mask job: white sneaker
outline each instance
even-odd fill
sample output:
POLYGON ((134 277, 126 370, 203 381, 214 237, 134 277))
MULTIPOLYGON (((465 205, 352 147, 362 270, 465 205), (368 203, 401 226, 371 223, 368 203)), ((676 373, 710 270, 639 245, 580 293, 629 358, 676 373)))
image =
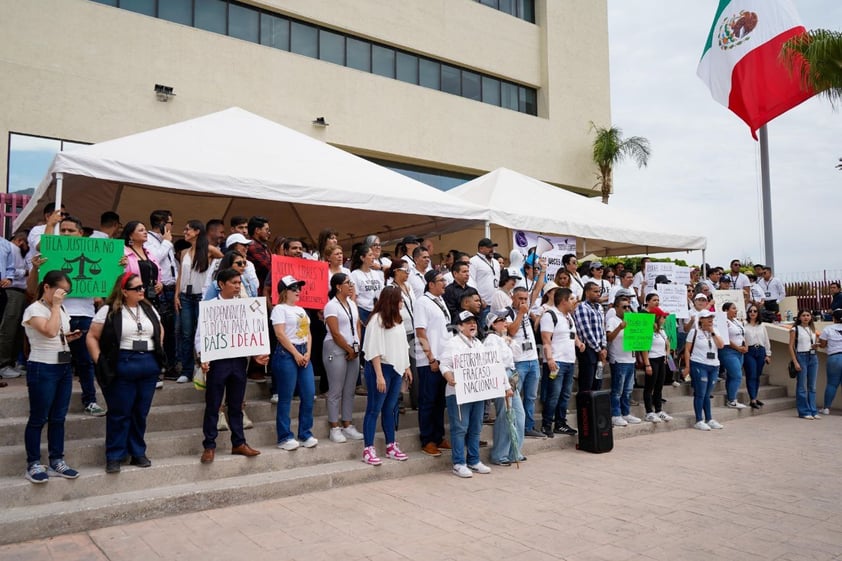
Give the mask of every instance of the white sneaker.
POLYGON ((221 411, 218 418, 217 429, 219 431, 228 431, 230 430, 225 414, 221 411))
POLYGON ((703 421, 698 421, 694 426, 694 428, 704 431, 709 431, 712 429, 711 428, 708 424, 703 421))
POLYGON ((825 415, 830 415, 830 411, 829 408, 824 408, 820 410, 820 414, 825 415))
POLYGON ((626 415, 622 417, 628 424, 639 424, 642 422, 641 419, 635 416, 631 415, 626 415))
POLYGON ((10 366, 7 366, 0 369, 0 378, 7 379, 11 379, 16 378, 21 376, 21 372, 18 370, 10 366))
POLYGON ((330 441, 337 443, 343 443, 347 442, 347 438, 343 435, 341 427, 331 427, 329 437, 330 441))
POLYGON ((158 389, 163 389, 164 385, 163 381, 161 380, 157 380, 155 388, 158 389))
POLYGON ((658 413, 658 417, 663 421, 665 422, 669 422, 673 420, 673 416, 672 418, 668 413, 661 411, 663 412, 658 413))
POLYGON ((285 441, 277 445, 278 448, 288 451, 292 451, 297 449, 301 445, 296 439, 292 438, 285 441))
POLYGON ((491 473, 491 469, 487 466, 481 462, 477 462, 479 463, 467 466, 471 471, 476 472, 482 474, 487 474, 491 473))
POLYGON ((106 415, 107 411, 99 406, 96 402, 92 402, 85 407, 84 412, 89 415, 95 417, 101 417, 106 415))
POLYGON ((814 418, 814 420, 821 420, 821 416, 820 415, 816 415, 812 418, 814 418))
POLYGON ((271 398, 270 399, 270 403, 275 404, 277 404, 279 400, 278 395, 279 394, 272 394, 271 398))
POLYGON ((244 409, 242 411, 242 418, 244 431, 246 429, 250 429, 254 427, 254 423, 253 422, 247 415, 244 409))
POLYGON ((722 424, 717 421, 713 419, 711 419, 711 420, 707 422, 708 426, 712 429, 723 429, 724 427, 722 424))
POLYGON ((730 401, 726 402, 726 407, 738 409, 745 409, 746 405, 743 404, 735 400, 736 401, 730 401))
POLYGON ((471 478, 473 474, 472 473, 465 464, 455 464, 452 469, 452 473, 458 477, 463 478, 471 478))
POLYGON ((347 439, 356 440, 363 440, 364 435, 357 430, 352 424, 347 427, 342 428, 342 432, 347 439))
POLYGON ((303 442, 301 444, 303 447, 308 448, 312 448, 317 446, 318 442, 316 438, 311 436, 303 442))
POLYGON ((185 375, 182 375, 177 378, 176 382, 180 384, 189 382, 189 378, 185 375))
POLYGON ((660 423, 662 421, 661 420, 657 414, 653 412, 649 412, 651 413, 647 413, 644 420, 648 422, 656 423, 660 423))
POLYGON ((673 387, 679 387, 681 386, 680 382, 676 381, 673 381, 672 384, 673 387))
POLYGON ((612 425, 616 427, 624 427, 628 425, 628 423, 623 417, 619 416, 615 416, 613 417, 612 418, 612 425))

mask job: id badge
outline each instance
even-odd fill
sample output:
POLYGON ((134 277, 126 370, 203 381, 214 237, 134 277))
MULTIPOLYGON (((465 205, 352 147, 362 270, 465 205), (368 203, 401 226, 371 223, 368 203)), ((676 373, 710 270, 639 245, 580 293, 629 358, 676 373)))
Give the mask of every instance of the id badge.
POLYGON ((72 356, 70 351, 61 351, 57 353, 58 364, 67 364, 71 363, 72 356))
POLYGON ((358 354, 360 352, 360 348, 359 343, 355 342, 354 342, 352 346, 354 352, 358 354))
POLYGON ((576 336, 575 332, 571 332, 569 333, 569 337, 571 340, 575 340, 576 336))
POLYGON ((810 355, 816 355, 816 351, 817 350, 813 349, 809 351, 810 353, 810 355))
POLYGON ((525 351, 530 351, 534 348, 533 347, 531 342, 526 342, 522 343, 522 350, 525 351))
POLYGON ((769 292, 765 292, 765 297, 767 298, 771 297, 771 293, 769 292))
POLYGON ((132 342, 132 350, 137 352, 139 351, 143 352, 148 351, 148 345, 147 341, 143 340, 136 340, 132 342))
POLYGON ((707 356, 707 359, 711 360, 716 359, 717 356, 716 353, 712 352, 708 352, 706 356, 707 356))

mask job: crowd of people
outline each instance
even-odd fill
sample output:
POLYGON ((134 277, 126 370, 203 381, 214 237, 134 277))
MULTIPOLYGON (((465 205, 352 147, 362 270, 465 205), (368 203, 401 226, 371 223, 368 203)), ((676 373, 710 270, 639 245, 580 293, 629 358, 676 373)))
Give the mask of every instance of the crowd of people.
MULTIPOLYGON (((80 474, 64 461, 64 425, 75 375, 79 380, 85 414, 106 417, 105 471, 118 474, 124 462, 148 468, 145 439, 146 421, 156 391, 166 379, 185 384, 201 374, 205 387, 202 463, 213 463, 219 431, 230 431, 232 453, 253 458, 261 453, 247 444, 244 431, 253 425, 244 408, 247 382, 269 383, 276 408, 277 447, 286 451, 315 447, 313 403, 319 394, 326 399, 329 441, 338 444, 362 440, 361 461, 376 467, 383 463, 374 441, 379 418, 385 438, 384 459, 406 461, 396 437, 401 414, 416 409, 422 453, 436 457, 449 450, 454 475, 467 478, 492 471, 479 457, 482 423, 494 424, 490 464, 504 467, 524 460, 523 439, 577 435, 566 416, 576 382, 580 392, 601 390, 605 371, 609 370, 612 426, 672 421, 664 407, 663 386, 692 383, 696 429, 707 431, 723 427, 712 415, 710 395, 718 379, 725 378, 726 407, 760 409, 759 379, 772 351, 762 320, 776 315, 785 289, 767 266, 745 274, 738 259, 727 270, 708 266, 705 279, 694 267, 687 289, 688 318, 676 322, 677 345, 671 345, 656 286, 647 286, 645 257, 638 272, 594 261, 580 264, 575 254, 564 255, 560 269, 549 279, 546 261, 535 254, 500 256, 492 239, 480 239, 474 254, 452 250, 434 267, 432 242, 413 235, 402 238, 390 256, 374 234, 349 249, 339 245, 336 231, 325 229, 312 246, 299 238, 273 237, 267 218, 233 216, 229 222, 186 220, 179 240, 171 211, 155 210, 147 223, 134 220, 123 225, 115 212, 103 213, 98 230, 87 228, 63 208, 46 205, 43 223, 0 243, 0 259, 5 259, 0 347, 0 377, 26 376, 31 411, 25 431, 27 480, 45 484, 51 476, 74 478, 80 474), (197 332, 201 300, 267 296, 272 353, 259 356, 203 360, 197 332), (39 282, 41 235, 57 230, 62 235, 122 239, 124 270, 107 298, 72 298, 72 280, 64 270, 49 270, 39 282), (454 354, 482 346, 496 349, 506 373, 503 395, 490 402, 457 403, 454 354), (304 309, 299 301, 305 282, 290 275, 272 279, 272 255, 326 261, 328 302, 323 310, 304 309), (640 312, 653 314, 651 349, 635 353, 623 350, 627 315, 640 312), (747 321, 738 320, 736 303, 714 310, 713 293, 730 288, 744 290, 747 321), (637 371, 643 371, 644 419, 631 414, 637 371), (354 395, 368 396, 361 432, 353 425, 354 395), (40 445, 43 426, 47 425, 48 463, 42 464, 40 445), (725 313, 728 334, 718 332, 713 319, 716 311, 725 313), (736 399, 744 374, 749 398, 747 406, 736 399), (290 420, 294 395, 299 401, 297 425, 290 420), (106 400, 97 404, 97 382, 106 400), (542 414, 536 419, 536 401, 541 400, 542 414)), ((790 352, 797 378, 797 408, 800 418, 817 419, 828 414, 842 375, 842 308, 833 312, 834 326, 817 335, 810 312, 800 312, 791 333, 790 352), (828 348, 828 383, 822 410, 817 409, 815 394, 818 347, 828 348)))

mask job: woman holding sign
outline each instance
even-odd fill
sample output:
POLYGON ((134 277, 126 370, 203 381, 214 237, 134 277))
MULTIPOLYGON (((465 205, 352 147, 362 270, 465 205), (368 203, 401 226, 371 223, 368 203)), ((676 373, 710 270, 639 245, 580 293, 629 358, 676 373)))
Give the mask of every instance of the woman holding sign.
POLYGON ((374 441, 377 420, 380 416, 386 443, 386 458, 404 462, 408 457, 400 449, 395 439, 395 414, 402 383, 402 376, 412 377, 409 359, 409 348, 404 328, 402 324, 401 309, 403 305, 400 288, 393 286, 384 288, 368 322, 364 351, 369 360, 365 366, 365 375, 368 393, 363 429, 365 447, 363 453, 362 462, 376 466, 382 463, 376 452, 374 441))
POLYGON ((125 273, 117 281, 110 295, 94 317, 86 341, 91 358, 97 366, 98 378, 108 405, 106 420, 106 473, 118 473, 124 458, 131 457, 130 464, 147 468, 152 465, 146 454, 145 432, 147 419, 161 367, 166 363, 163 351, 163 330, 157 311, 145 298, 146 287, 136 273, 125 273))
POLYGON ((672 417, 662 410, 662 392, 667 369, 666 358, 671 352, 669 340, 664 327, 668 314, 658 306, 646 311, 655 315, 652 345, 649 351, 642 351, 642 356, 645 368, 644 392, 643 393, 646 412, 644 421, 656 423, 673 421, 672 417))
POLYGON ((288 451, 296 450, 301 444, 306 448, 314 448, 319 442, 312 434, 313 420, 313 406, 315 394, 313 366, 311 362, 312 342, 309 317, 304 309, 297 305, 300 298, 300 292, 305 283, 287 274, 277 283, 278 303, 272 310, 271 317, 275 335, 278 341, 271 364, 273 379, 278 392, 276 423, 278 448, 288 451), (298 386, 300 399, 299 409, 298 440, 296 440, 290 426, 290 407, 296 385, 298 386))

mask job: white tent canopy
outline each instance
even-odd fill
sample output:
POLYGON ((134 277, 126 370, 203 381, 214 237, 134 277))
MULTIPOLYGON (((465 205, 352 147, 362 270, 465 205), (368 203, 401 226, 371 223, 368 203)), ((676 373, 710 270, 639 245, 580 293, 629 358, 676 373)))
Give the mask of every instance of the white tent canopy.
POLYGON ((643 218, 554 186, 505 168, 499 168, 447 192, 466 201, 488 208, 488 216, 491 223, 517 230, 524 230, 547 234, 574 236, 579 240, 578 252, 589 252, 601 256, 667 252, 685 250, 705 250, 706 238, 702 236, 664 232, 659 226, 647 222, 643 218))
POLYGON ((57 188, 56 174, 62 174, 62 201, 71 214, 81 219, 84 225, 97 227, 101 212, 115 210, 125 222, 134 219, 146 221, 152 209, 171 209, 176 222, 176 232, 189 219, 229 218, 236 215, 268 217, 274 232, 290 236, 305 236, 315 240, 320 230, 329 227, 338 231, 341 240, 357 240, 368 234, 377 234, 386 240, 409 234, 427 234, 458 230, 485 218, 484 209, 237 107, 213 114, 67 152, 57 154, 48 173, 16 221, 15 229, 38 222, 44 205, 55 200, 57 188))

